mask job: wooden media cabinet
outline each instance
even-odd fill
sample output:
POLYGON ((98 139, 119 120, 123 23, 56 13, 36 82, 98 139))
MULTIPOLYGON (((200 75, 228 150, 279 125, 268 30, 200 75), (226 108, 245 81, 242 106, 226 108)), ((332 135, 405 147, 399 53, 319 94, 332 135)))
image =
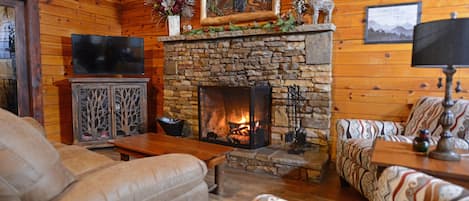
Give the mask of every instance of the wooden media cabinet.
POLYGON ((145 133, 147 129, 147 83, 150 78, 71 78, 72 102, 74 144, 77 144, 92 147, 97 147, 112 146, 106 142, 111 139, 145 133))

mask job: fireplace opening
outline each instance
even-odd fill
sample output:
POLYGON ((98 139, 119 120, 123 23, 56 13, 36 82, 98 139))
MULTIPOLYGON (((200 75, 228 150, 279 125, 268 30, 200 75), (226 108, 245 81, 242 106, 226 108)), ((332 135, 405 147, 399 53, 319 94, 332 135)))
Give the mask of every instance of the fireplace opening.
POLYGON ((243 148, 252 149, 262 147, 270 144, 271 124, 271 86, 237 87, 207 86, 199 86, 198 90, 199 118, 199 140, 243 148))

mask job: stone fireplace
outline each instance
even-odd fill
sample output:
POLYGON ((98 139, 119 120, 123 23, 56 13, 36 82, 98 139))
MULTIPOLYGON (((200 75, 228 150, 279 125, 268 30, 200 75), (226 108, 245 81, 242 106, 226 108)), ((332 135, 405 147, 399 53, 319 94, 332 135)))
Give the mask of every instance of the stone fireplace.
POLYGON ((185 130, 185 135, 199 135, 198 96, 198 86, 215 86, 248 87, 259 85, 270 85, 272 89, 272 123, 270 140, 272 144, 284 144, 285 135, 288 131, 287 100, 287 86, 298 85, 306 101, 302 108, 298 111, 301 117, 301 125, 307 130, 307 139, 309 143, 327 146, 331 121, 331 89, 332 34, 335 29, 334 24, 300 25, 294 30, 286 33, 261 30, 230 31, 200 35, 185 35, 165 37, 158 37, 160 41, 164 42, 164 111, 165 115, 176 118, 185 119, 187 123, 185 130))
POLYGON ((271 122, 271 86, 236 87, 216 86, 199 86, 198 94, 199 124, 199 139, 204 141, 243 148, 253 149, 269 145, 270 140, 271 122))
MULTIPOLYGON (((329 157, 328 152, 329 134, 331 125, 332 45, 332 36, 335 29, 333 24, 301 25, 288 32, 276 32, 257 29, 253 30, 230 31, 197 35, 184 35, 158 38, 164 45, 164 115, 186 120, 185 135, 198 135, 199 139, 208 141, 212 140, 221 143, 245 144, 244 148, 257 148, 258 146, 247 145, 248 137, 245 131, 249 131, 249 141, 256 139, 251 135, 259 122, 267 130, 267 122, 271 123, 269 139, 264 139, 270 146, 252 150, 238 149, 227 156, 229 166, 252 171, 262 171, 275 175, 317 182, 321 180, 329 157), (242 103, 246 109, 242 109, 245 119, 230 120, 226 115, 221 118, 213 119, 209 130, 206 123, 210 121, 203 112, 199 114, 199 109, 212 106, 208 103, 199 104, 200 93, 198 86, 218 88, 220 93, 208 95, 222 98, 225 105, 218 105, 218 112, 225 113, 231 109, 232 98, 240 96, 228 93, 225 87, 245 89, 244 96, 251 96, 250 91, 257 86, 271 86, 271 109, 270 120, 256 117, 256 113, 245 112, 254 109, 249 104, 255 104, 248 98, 242 103), (288 154, 285 149, 289 144, 286 140, 289 129, 288 100, 288 86, 298 85, 301 96, 305 99, 296 112, 301 126, 306 133, 306 141, 312 148, 303 154, 297 155, 288 154), (236 138, 230 133, 230 129, 239 134, 236 138), (230 141, 226 136, 233 136, 230 141)), ((202 95, 210 94, 208 88, 203 88, 202 95)))

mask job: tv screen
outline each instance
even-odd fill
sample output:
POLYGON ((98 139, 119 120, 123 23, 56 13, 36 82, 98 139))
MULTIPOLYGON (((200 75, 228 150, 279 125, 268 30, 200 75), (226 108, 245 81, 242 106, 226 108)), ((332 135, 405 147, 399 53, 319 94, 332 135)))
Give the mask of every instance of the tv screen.
POLYGON ((143 38, 106 36, 90 35, 72 34, 72 48, 73 70, 75 74, 144 74, 144 42, 143 38))

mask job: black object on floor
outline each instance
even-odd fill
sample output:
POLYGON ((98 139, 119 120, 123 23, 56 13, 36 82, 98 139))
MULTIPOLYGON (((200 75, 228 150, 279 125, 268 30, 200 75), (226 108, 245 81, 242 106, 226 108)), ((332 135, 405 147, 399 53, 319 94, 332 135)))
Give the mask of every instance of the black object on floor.
POLYGON ((185 121, 181 119, 170 118, 166 117, 161 117, 157 119, 158 122, 163 129, 167 135, 176 136, 182 136, 182 132, 184 124, 185 121))

